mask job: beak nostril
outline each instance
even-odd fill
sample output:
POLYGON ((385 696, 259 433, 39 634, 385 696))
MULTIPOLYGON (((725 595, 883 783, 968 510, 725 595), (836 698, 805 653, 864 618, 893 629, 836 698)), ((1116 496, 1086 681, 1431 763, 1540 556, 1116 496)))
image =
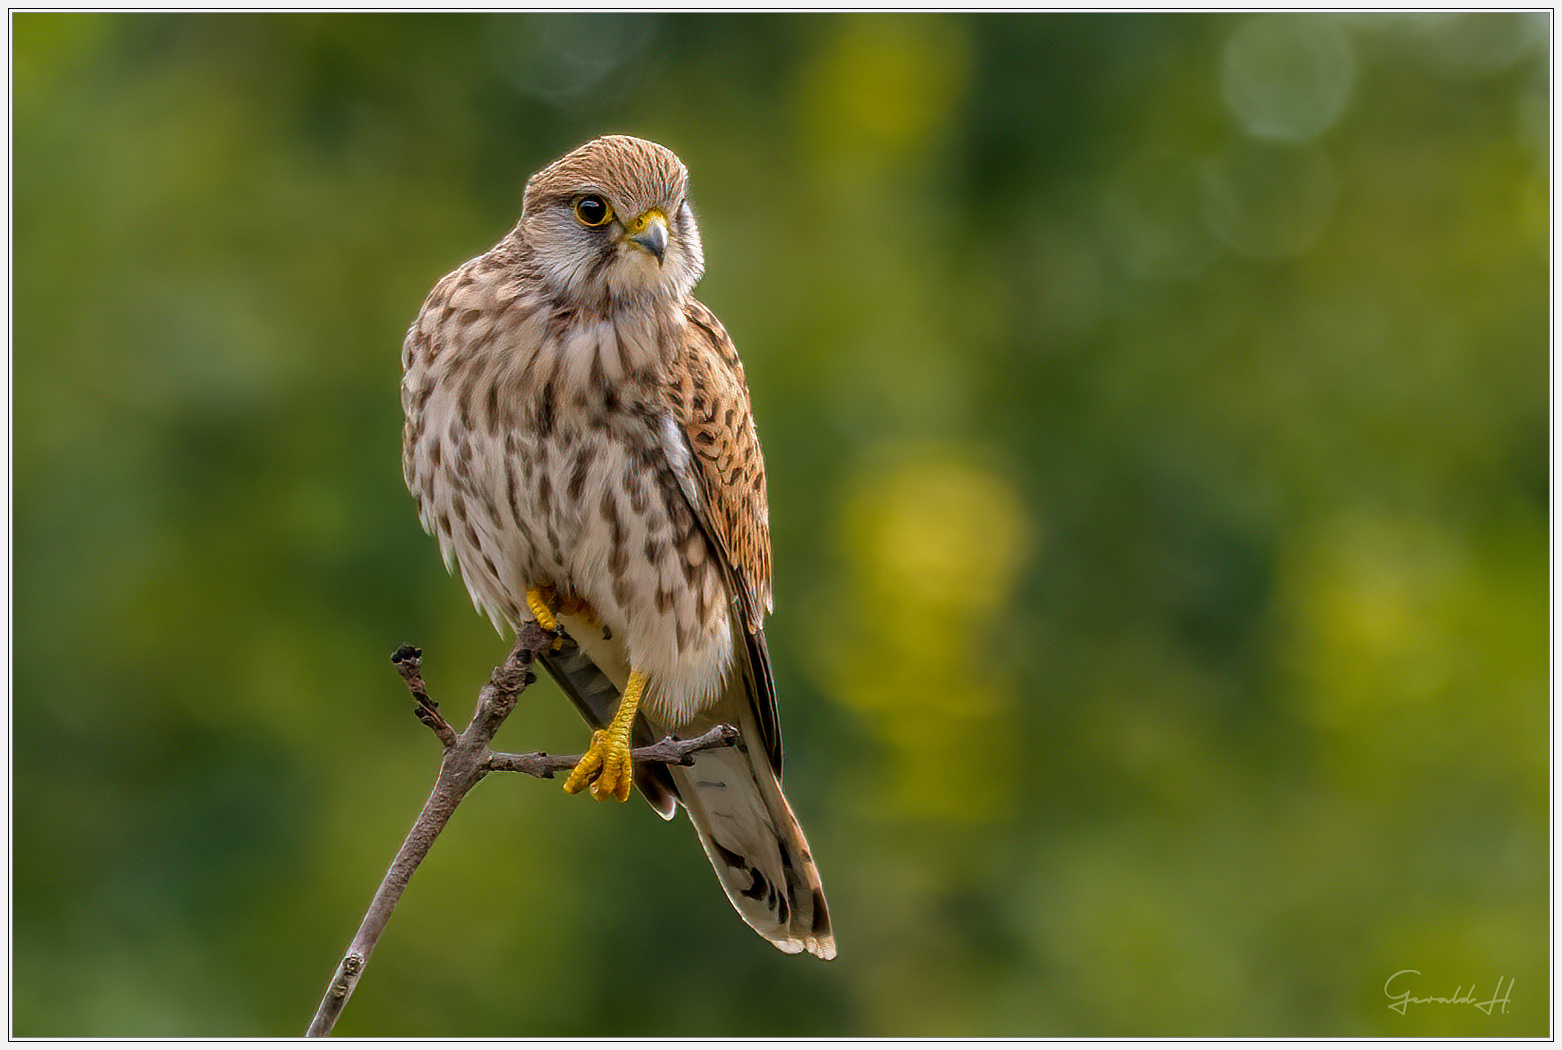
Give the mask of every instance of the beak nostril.
POLYGON ((628 228, 626 239, 648 252, 655 257, 659 265, 663 262, 668 241, 668 231, 666 219, 659 211, 652 210, 638 217, 628 228))

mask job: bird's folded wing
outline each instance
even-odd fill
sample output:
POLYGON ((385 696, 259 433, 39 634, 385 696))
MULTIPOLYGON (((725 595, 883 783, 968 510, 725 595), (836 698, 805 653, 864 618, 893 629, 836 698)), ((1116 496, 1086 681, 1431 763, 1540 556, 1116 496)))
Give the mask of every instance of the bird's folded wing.
POLYGON ((745 644, 740 650, 768 756, 779 776, 781 752, 774 683, 762 629, 764 617, 771 609, 772 563, 764 466, 741 362, 729 336, 714 315, 695 299, 686 304, 686 341, 670 392, 675 426, 664 428, 665 451, 689 503, 723 569, 735 597, 738 622, 745 628, 745 644))

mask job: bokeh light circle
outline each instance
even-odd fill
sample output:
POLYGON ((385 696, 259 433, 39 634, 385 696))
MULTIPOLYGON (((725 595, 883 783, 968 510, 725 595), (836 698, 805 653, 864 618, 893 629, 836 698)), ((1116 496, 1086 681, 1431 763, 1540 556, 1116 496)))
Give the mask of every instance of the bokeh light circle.
POLYGON ((1349 101, 1355 83, 1356 61, 1349 38, 1336 19, 1317 16, 1279 14, 1255 17, 1243 23, 1228 40, 1222 60, 1222 99, 1247 132, 1257 138, 1298 143, 1312 140, 1335 124, 1349 101))

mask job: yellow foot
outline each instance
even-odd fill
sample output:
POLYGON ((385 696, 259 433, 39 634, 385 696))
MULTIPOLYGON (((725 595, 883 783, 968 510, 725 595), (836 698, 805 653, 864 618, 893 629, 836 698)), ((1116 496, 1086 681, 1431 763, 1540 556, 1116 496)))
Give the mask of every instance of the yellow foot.
POLYGON ((562 647, 563 639, 559 636, 563 631, 551 606, 556 597, 556 590, 551 586, 529 587, 526 594, 526 602, 529 610, 540 627, 545 631, 555 636, 552 641, 551 648, 558 649, 562 647))
POLYGON ((631 792, 633 771, 630 755, 630 737, 636 711, 646 683, 646 674, 633 670, 613 720, 606 729, 594 732, 590 745, 565 782, 564 791, 573 795, 589 784, 591 795, 600 802, 612 797, 626 802, 631 792))
POLYGON ((573 794, 588 786, 593 797, 600 802, 614 796, 621 801, 628 801, 632 786, 632 766, 629 746, 609 739, 606 730, 597 730, 593 734, 590 746, 564 784, 564 791, 573 794))
POLYGON ((526 602, 529 610, 538 624, 547 632, 556 636, 552 642, 552 649, 561 649, 563 629, 558 618, 559 614, 582 617, 591 627, 600 626, 600 620, 592 606, 584 599, 571 595, 560 599, 556 588, 551 585, 542 585, 529 588, 526 593, 526 602))

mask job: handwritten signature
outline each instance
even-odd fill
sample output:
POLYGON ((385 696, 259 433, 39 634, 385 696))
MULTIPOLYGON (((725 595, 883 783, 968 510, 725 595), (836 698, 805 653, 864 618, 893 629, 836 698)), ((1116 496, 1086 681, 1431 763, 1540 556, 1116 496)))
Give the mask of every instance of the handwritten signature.
POLYGON ((1491 998, 1483 1001, 1477 1001, 1475 994, 1476 985, 1472 984, 1468 993, 1460 984, 1452 997, 1438 996, 1414 996, 1409 991, 1399 992, 1391 991, 1390 987, 1398 978, 1408 974, 1420 976, 1420 971, 1407 969, 1396 972, 1385 981, 1384 991, 1390 1000, 1388 1008, 1405 1015, 1409 1004, 1440 1003, 1444 1004, 1471 1005, 1489 1016, 1500 1005, 1502 1014, 1506 1014, 1511 1000, 1514 978, 1506 978, 1506 991, 1504 991, 1504 977, 1498 978, 1495 992, 1491 998))

